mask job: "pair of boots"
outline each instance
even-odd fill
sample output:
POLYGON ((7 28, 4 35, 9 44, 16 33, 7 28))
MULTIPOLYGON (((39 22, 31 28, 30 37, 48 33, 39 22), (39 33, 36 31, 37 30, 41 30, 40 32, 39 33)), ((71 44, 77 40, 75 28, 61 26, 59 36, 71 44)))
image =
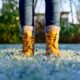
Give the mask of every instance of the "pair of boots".
MULTIPOLYGON (((46 32, 45 34, 46 40, 46 55, 48 55, 52 54, 56 56, 60 56, 60 52, 58 46, 59 36, 60 28, 56 26, 51 26, 53 25, 49 26, 49 28, 46 32)), ((23 34, 22 38, 23 44, 23 50, 24 56, 29 57, 33 56, 34 54, 34 38, 33 31, 33 27, 29 26, 25 26, 23 30, 23 34)))

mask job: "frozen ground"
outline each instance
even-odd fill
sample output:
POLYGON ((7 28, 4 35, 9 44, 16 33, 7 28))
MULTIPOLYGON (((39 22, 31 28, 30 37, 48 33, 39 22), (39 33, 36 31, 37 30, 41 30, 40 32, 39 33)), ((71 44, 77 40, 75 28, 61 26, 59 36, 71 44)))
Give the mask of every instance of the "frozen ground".
POLYGON ((58 58, 59 57, 55 58, 55 57, 51 55, 50 57, 46 57, 45 54, 45 45, 43 44, 37 44, 36 43, 35 48, 36 46, 35 53, 34 57, 28 58, 24 57, 21 52, 21 45, 0 45, 0 80, 80 80, 80 43, 79 45, 75 44, 77 45, 60 45, 61 53, 62 51, 62 56, 58 58))

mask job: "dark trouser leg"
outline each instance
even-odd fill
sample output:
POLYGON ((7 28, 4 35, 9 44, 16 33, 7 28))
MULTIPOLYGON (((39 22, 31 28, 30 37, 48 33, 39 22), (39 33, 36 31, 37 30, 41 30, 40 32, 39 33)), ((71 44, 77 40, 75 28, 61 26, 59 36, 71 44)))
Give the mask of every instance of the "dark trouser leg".
POLYGON ((34 8, 33 10, 34 6, 34 0, 20 0, 19 3, 19 7, 20 19, 20 23, 22 26, 26 25, 30 26, 33 26, 33 22, 34 14, 34 8))
POLYGON ((60 18, 60 0, 45 0, 46 6, 45 12, 46 12, 45 18, 46 20, 46 26, 52 25, 59 26, 60 18))

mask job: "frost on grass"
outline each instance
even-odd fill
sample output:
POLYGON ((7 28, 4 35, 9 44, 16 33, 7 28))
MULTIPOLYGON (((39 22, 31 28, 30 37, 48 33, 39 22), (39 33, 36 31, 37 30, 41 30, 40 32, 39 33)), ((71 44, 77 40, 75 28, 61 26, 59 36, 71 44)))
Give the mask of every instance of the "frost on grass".
POLYGON ((21 49, 17 49, 13 48, 15 49, 1 49, 0 52, 0 80, 80 80, 80 53, 79 55, 80 51, 75 52, 77 51, 65 50, 61 51, 62 55, 61 57, 55 57, 52 55, 48 57, 45 56, 45 51, 41 49, 37 49, 36 48, 34 57, 28 58, 24 57, 21 52, 21 49))

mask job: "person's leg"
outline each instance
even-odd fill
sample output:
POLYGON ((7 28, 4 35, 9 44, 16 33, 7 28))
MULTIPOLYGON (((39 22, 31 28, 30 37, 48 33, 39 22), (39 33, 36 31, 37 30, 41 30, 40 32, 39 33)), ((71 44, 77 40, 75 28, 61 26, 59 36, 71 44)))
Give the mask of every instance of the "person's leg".
POLYGON ((60 24, 59 26, 60 20, 60 0, 45 0, 46 6, 45 12, 46 12, 45 16, 46 24, 46 29, 45 33, 46 39, 46 54, 48 55, 52 53, 53 54, 56 56, 60 56, 60 52, 58 48, 59 35, 60 29, 60 24))
POLYGON ((23 54, 24 52, 25 56, 29 56, 28 57, 33 55, 34 51, 34 46, 33 33, 34 19, 34 8, 33 10, 34 6, 34 0, 19 0, 19 11, 20 17, 21 31, 22 38, 23 46, 23 54))

